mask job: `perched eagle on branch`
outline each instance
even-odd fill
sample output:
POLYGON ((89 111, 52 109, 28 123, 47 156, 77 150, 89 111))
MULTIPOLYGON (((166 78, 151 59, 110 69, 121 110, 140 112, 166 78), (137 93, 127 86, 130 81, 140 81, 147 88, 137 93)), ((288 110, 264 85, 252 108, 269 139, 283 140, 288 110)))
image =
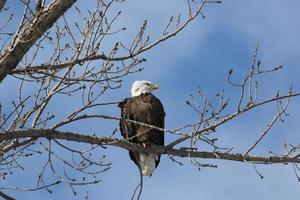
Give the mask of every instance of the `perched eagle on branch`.
MULTIPOLYGON (((123 137, 130 142, 138 144, 142 148, 159 145, 162 146, 164 145, 164 132, 160 130, 134 122, 135 121, 161 128, 164 129, 164 122, 165 114, 163 106, 158 98, 155 97, 151 92, 154 90, 159 89, 159 85, 152 83, 148 81, 143 80, 141 81, 135 81, 132 86, 131 91, 132 97, 126 99, 119 104, 121 111, 120 130, 123 137)), ((144 176, 151 176, 158 165, 160 161, 160 156, 152 153, 141 153, 129 151, 130 158, 139 168, 141 172, 144 176)))

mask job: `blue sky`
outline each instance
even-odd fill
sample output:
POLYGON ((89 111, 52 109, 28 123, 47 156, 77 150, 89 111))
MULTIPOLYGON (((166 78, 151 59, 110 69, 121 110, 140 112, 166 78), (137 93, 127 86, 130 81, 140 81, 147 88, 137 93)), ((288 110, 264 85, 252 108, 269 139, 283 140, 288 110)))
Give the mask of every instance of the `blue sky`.
MULTIPOLYGON (((156 47, 143 55, 147 58, 147 63, 143 64, 144 71, 126 78, 122 88, 109 93, 106 98, 120 100, 129 96, 132 82, 137 79, 145 79, 160 84, 161 89, 154 93, 163 103, 167 114, 166 119, 166 125, 169 130, 197 120, 198 116, 185 103, 190 93, 194 93, 197 85, 207 92, 212 96, 222 88, 233 100, 237 98, 238 91, 226 84, 226 76, 229 69, 233 68, 237 79, 246 73, 251 62, 251 58, 257 42, 260 43, 259 58, 262 62, 262 66, 270 67, 284 65, 284 70, 271 76, 266 76, 263 80, 265 85, 264 89, 260 94, 260 98, 269 97, 275 94, 277 90, 285 91, 292 82, 295 89, 300 92, 300 83, 299 79, 300 69, 300 25, 300 2, 296 0, 285 1, 277 0, 253 0, 249 1, 241 0, 231 0, 219 5, 210 4, 204 8, 205 20, 199 18, 189 25, 189 27, 174 38, 156 47)), ((242 199, 246 200, 259 199, 280 200, 284 199, 295 200, 300 198, 299 190, 300 186, 290 164, 286 166, 281 165, 257 166, 258 170, 264 175, 265 179, 260 179, 251 164, 222 161, 200 160, 200 162, 218 164, 218 169, 204 168, 199 171, 189 163, 187 159, 179 159, 185 163, 180 167, 163 155, 160 165, 151 178, 145 178, 142 199, 148 200, 155 199, 190 199, 223 200, 242 199)), ((102 175, 102 183, 79 189, 79 194, 74 197, 67 186, 54 187, 52 196, 44 191, 34 193, 8 192, 18 199, 82 199, 87 189, 89 194, 89 199, 130 199, 132 193, 139 180, 137 169, 124 149, 109 148, 100 152, 107 155, 107 160, 113 164, 112 169, 102 175)), ((185 4, 178 0, 170 1, 151 1, 142 0, 138 1, 128 1, 115 9, 122 9, 123 13, 119 23, 129 28, 116 39, 132 37, 145 18, 149 21, 148 33, 155 37, 159 34, 170 15, 175 15, 186 10, 185 4)), ((220 128, 216 134, 220 138, 219 143, 224 146, 234 146, 234 152, 243 152, 252 144, 275 114, 274 104, 242 116, 220 128)), ((284 123, 278 123, 271 132, 253 153, 267 155, 269 150, 279 153, 283 152, 283 143, 299 144, 299 99, 295 99, 289 109, 289 114, 284 123)), ((112 122, 92 120, 88 122, 75 124, 69 129, 78 132, 90 132, 105 136, 104 132, 109 132, 118 126, 116 122, 112 122)), ((30 178, 34 176, 42 158, 37 157, 29 161, 24 161, 27 170, 33 169, 29 174, 18 171, 10 183, 25 184, 30 183, 30 178)), ((13 92, 16 88, 13 79, 8 79, 0 85, 0 93, 7 96, 0 95, 1 102, 6 101, 8 97, 13 98, 13 92)), ((118 108, 101 109, 101 114, 107 114, 118 115, 118 108)), ((84 7, 92 6, 92 2, 78 1, 78 5, 84 7)), ((51 109, 58 110, 62 108, 53 102, 51 109)), ((71 98, 62 103, 66 104, 76 100, 71 98)), ((167 136, 166 141, 170 142, 173 138, 167 136)), ((71 21, 72 10, 67 15, 71 21)), ((108 46, 114 41, 106 41, 108 46)), ((8 183, 1 180, 0 184, 8 183)))

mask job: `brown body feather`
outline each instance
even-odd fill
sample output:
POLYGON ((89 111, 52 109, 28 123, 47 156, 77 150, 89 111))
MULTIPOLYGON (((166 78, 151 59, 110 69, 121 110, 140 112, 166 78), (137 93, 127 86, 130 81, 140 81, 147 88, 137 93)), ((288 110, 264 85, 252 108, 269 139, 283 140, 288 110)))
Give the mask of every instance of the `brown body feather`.
MULTIPOLYGON (((145 93, 147 94, 142 94, 136 97, 128 98, 119 104, 120 109, 121 107, 121 112, 120 129, 122 136, 130 142, 138 144, 142 147, 153 146, 157 145, 164 146, 164 132, 156 129, 145 126, 131 122, 126 121, 125 119, 128 119, 136 121, 155 126, 160 128, 164 128, 164 122, 165 114, 164 109, 159 99, 150 93, 145 93)), ((133 160, 136 165, 140 168, 138 152, 129 151, 130 158, 133 160)), ((160 155, 156 159, 155 166, 157 167, 160 161, 160 155)))

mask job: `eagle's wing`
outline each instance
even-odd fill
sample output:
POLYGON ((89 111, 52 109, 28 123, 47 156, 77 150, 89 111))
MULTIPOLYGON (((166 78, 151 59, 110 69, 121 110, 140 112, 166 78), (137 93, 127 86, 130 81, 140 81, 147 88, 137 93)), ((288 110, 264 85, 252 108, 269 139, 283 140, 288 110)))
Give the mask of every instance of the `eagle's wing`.
MULTIPOLYGON (((131 98, 128 98, 123 101, 124 102, 119 103, 119 107, 121 108, 121 118, 119 126, 120 126, 120 130, 121 134, 124 138, 130 142, 135 143, 137 143, 137 138, 133 136, 137 135, 136 134, 136 129, 135 124, 130 122, 126 121, 126 119, 132 119, 131 102, 131 98)), ((138 161, 138 154, 134 152, 130 151, 129 150, 129 154, 132 161, 133 160, 136 165, 139 166, 138 161)))
POLYGON ((133 118, 132 107, 132 99, 130 98, 128 98, 119 104, 120 109, 121 107, 121 112, 120 129, 121 133, 124 138, 130 142, 136 143, 137 142, 136 137, 133 137, 137 134, 136 129, 136 124, 133 123, 126 120, 127 119, 134 120, 133 118))

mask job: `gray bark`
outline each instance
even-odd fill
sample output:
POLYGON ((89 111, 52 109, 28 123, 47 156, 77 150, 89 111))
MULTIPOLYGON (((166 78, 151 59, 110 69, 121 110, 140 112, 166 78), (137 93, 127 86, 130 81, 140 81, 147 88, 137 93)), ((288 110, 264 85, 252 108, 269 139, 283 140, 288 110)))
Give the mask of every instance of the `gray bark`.
POLYGON ((0 0, 0 12, 2 10, 6 2, 6 0, 0 0))
MULTIPOLYGON (((128 142, 124 140, 120 140, 106 137, 101 137, 91 136, 88 134, 81 134, 70 132, 63 132, 51 129, 29 129, 25 130, 6 132, 0 133, 0 141, 24 138, 33 138, 37 139, 40 138, 57 139, 76 142, 92 144, 107 146, 107 145, 112 146, 118 147, 132 151, 151 153, 160 154, 165 154, 177 156, 182 157, 190 157, 208 159, 214 159, 234 161, 243 162, 250 162, 260 164, 290 163, 300 163, 300 158, 296 157, 276 156, 265 156, 267 157, 256 156, 228 153, 197 151, 169 148, 165 146, 159 146, 143 148, 136 144, 128 142)), ((4 149, 1 151, 6 152, 6 150, 4 149)))
POLYGON ((53 0, 48 7, 44 8, 38 13, 29 20, 33 23, 28 24, 23 33, 17 35, 15 39, 1 56, 0 59, 0 84, 4 78, 9 74, 12 69, 16 68, 16 67, 23 57, 29 50, 33 45, 47 30, 51 28, 53 24, 57 21, 59 17, 65 13, 77 0, 53 0))

